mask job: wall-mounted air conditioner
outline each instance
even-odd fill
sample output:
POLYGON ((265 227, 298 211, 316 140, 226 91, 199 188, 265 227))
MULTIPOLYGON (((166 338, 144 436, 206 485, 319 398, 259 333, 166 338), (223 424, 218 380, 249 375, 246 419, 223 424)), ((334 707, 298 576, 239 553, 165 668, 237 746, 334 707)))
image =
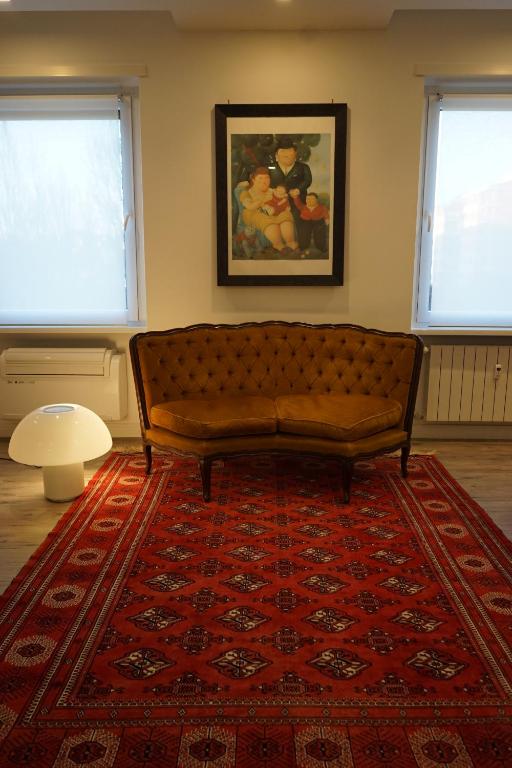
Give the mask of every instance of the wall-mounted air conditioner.
POLYGON ((127 411, 126 355, 106 348, 20 348, 7 348, 0 356, 0 419, 21 419, 29 412, 45 404, 64 402, 80 404, 92 410, 105 420, 112 421, 124 419, 127 411))

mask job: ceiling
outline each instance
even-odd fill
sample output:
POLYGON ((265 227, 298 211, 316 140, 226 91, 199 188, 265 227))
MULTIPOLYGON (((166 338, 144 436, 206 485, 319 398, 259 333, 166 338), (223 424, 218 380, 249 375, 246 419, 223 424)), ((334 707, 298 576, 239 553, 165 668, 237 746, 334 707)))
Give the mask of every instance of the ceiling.
POLYGON ((184 30, 290 30, 381 29, 386 27, 395 11, 408 10, 512 10, 512 0, 11 0, 7 2, 0 0, 0 12, 55 11, 169 11, 177 27, 184 30))

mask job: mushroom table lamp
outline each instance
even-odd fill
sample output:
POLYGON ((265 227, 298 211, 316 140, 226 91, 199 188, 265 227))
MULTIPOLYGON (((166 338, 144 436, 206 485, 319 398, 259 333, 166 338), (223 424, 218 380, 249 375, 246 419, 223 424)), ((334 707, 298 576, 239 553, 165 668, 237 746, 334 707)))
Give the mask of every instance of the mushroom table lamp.
POLYGON ((112 437, 104 422, 92 411, 80 405, 67 403, 46 405, 34 410, 22 419, 13 432, 9 445, 9 456, 16 462, 43 468, 44 495, 51 501, 68 501, 80 495, 84 488, 84 462, 102 455, 112 448, 112 437))

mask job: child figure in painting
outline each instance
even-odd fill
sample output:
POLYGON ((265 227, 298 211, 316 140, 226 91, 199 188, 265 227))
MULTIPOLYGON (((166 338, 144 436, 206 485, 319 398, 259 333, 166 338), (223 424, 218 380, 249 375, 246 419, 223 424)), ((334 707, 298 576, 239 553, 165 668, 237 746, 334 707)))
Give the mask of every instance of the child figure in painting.
POLYGON ((317 193, 307 191, 305 204, 301 199, 298 190, 291 190, 291 194, 295 205, 299 211, 300 215, 300 220, 298 224, 298 235, 299 247, 303 252, 304 257, 309 256, 310 252, 311 239, 313 238, 314 245, 323 255, 327 254, 328 245, 327 238, 330 215, 328 207, 319 202, 317 193))
POLYGON ((268 202, 262 207, 262 211, 270 215, 278 215, 283 212, 291 210, 289 202, 288 193, 284 185, 277 185, 273 190, 269 190, 272 192, 272 196, 268 202))

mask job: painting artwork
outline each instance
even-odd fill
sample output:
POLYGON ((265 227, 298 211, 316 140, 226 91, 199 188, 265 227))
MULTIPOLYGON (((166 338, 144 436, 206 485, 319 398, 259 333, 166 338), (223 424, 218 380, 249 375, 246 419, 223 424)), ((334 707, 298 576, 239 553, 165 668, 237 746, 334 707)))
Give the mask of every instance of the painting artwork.
POLYGON ((346 104, 318 104, 309 105, 217 105, 215 109, 216 143, 217 249, 218 285, 343 285, 346 130, 346 104))

